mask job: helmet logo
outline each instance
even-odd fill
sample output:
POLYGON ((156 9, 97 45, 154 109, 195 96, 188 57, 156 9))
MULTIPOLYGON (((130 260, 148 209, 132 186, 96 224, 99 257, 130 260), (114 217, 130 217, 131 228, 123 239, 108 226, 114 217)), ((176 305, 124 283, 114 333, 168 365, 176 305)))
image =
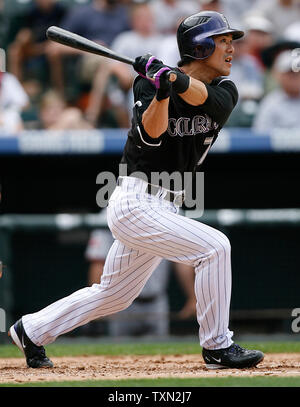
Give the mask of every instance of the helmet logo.
POLYGON ((222 13, 221 16, 222 19, 229 28, 229 25, 228 21, 224 15, 222 13))
POLYGON ((209 21, 211 17, 207 16, 204 16, 194 15, 185 19, 183 23, 186 27, 192 27, 203 24, 209 21))

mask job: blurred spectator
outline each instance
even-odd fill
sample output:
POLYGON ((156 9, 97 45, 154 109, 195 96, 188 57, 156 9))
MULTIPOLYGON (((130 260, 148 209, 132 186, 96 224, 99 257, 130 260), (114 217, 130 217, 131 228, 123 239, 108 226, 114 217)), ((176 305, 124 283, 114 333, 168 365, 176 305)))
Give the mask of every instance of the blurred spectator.
POLYGON ((239 92, 239 99, 250 99, 259 100, 263 96, 264 90, 264 78, 261 66, 253 55, 247 53, 247 40, 243 37, 242 39, 235 41, 234 46, 234 60, 231 68, 231 72, 229 78, 233 80, 237 87, 239 92))
POLYGON ((199 6, 197 2, 199 0, 187 0, 183 1, 177 0, 152 0, 149 3, 153 11, 156 23, 156 27, 158 31, 162 34, 169 34, 174 32, 174 27, 176 27, 180 19, 184 16, 188 16, 193 14, 199 11, 199 6))
MULTIPOLYGON (((49 64, 50 73, 49 74, 51 79, 55 84, 55 67, 50 59, 45 58, 47 47, 49 42, 46 38, 46 31, 49 26, 54 25, 59 25, 65 15, 66 11, 65 7, 53 0, 35 0, 26 14, 22 18, 22 26, 18 32, 14 40, 8 47, 8 57, 9 69, 21 82, 26 78, 26 74, 32 77, 39 77, 41 73, 45 73, 49 64)), ((47 83, 50 81, 47 74, 42 80, 47 83)))
POLYGON ((276 57, 279 53, 285 50, 291 50, 299 48, 300 40, 300 20, 294 23, 286 27, 287 28, 283 31, 283 35, 278 38, 268 47, 264 49, 261 53, 262 60, 266 68, 269 69, 271 68, 276 57))
POLYGON ((265 94, 275 89, 278 85, 274 75, 272 73, 272 67, 275 59, 282 51, 289 50, 299 49, 300 43, 300 37, 295 29, 294 24, 299 24, 295 23, 286 29, 283 36, 277 40, 270 46, 262 50, 261 55, 262 60, 264 64, 266 70, 265 79, 265 94))
POLYGON ((261 68, 263 72, 265 68, 262 61, 261 54, 263 50, 270 46, 273 42, 273 26, 271 22, 266 18, 262 16, 253 15, 249 15, 244 18, 243 22, 245 33, 246 48, 246 52, 254 57, 261 68))
POLYGON ((299 122, 300 102, 300 71, 296 72, 296 68, 300 68, 299 62, 300 57, 298 53, 297 61, 291 50, 284 50, 277 55, 273 64, 272 70, 272 74, 275 78, 279 86, 264 97, 259 107, 258 112, 253 124, 253 129, 259 132, 265 132, 273 129, 286 128, 284 129, 300 128, 299 122))
POLYGON ((157 49, 157 51, 155 55, 158 59, 162 60, 165 64, 171 67, 176 67, 180 59, 180 57, 177 44, 176 36, 177 35, 173 34, 171 35, 165 36, 160 43, 157 49))
MULTIPOLYGON (((153 273, 138 297, 129 308, 116 315, 112 315, 108 320, 108 333, 112 336, 136 336, 147 335, 164 336, 169 334, 169 302, 167 289, 169 280, 170 268, 171 263, 165 260, 163 260, 153 273)), ((99 284, 106 256, 113 242, 112 236, 109 230, 94 230, 91 235, 86 250, 86 257, 90 264, 88 278, 89 285, 99 284)), ((195 318, 195 313, 196 301, 194 291, 194 268, 180 264, 174 264, 179 280, 187 297, 185 305, 178 315, 179 319, 195 318)), ((87 329, 89 334, 94 333, 101 332, 103 322, 100 319, 99 323, 92 322, 87 329)))
POLYGON ((198 11, 203 11, 207 10, 214 11, 218 12, 223 13, 223 3, 225 3, 221 0, 196 0, 198 1, 199 9, 198 11))
MULTIPOLYGON (((96 125, 98 119, 101 114, 105 92, 108 95, 110 107, 114 109, 120 127, 128 127, 133 104, 131 88, 136 74, 132 67, 120 62, 111 60, 111 61, 106 60, 104 63, 100 62, 99 67, 94 78, 89 105, 86 111, 86 115, 92 124, 96 125), (113 82, 112 77, 115 79, 113 82)), ((127 31, 118 35, 112 44, 111 48, 116 52, 122 55, 125 55, 133 59, 137 56, 142 55, 149 52, 156 56, 157 49, 163 37, 156 32, 154 16, 152 11, 147 3, 132 5, 130 14, 132 30, 127 31)))
POLYGON ((300 43, 300 21, 297 21, 286 28, 283 33, 283 38, 290 41, 296 41, 300 43))
POLYGON ((42 97, 40 104, 40 110, 39 114, 40 120, 40 128, 48 130, 87 129, 91 129, 92 127, 84 118, 80 109, 73 107, 68 107, 63 97, 59 93, 50 90, 45 93, 42 97))
MULTIPOLYGON (((65 19, 63 20, 61 25, 63 28, 96 42, 110 47, 116 36, 122 32, 130 29, 128 13, 128 6, 120 5, 118 1, 108 0, 93 0, 91 3, 71 8, 65 19)), ((69 81, 71 87, 75 83, 79 82, 87 85, 91 85, 94 74, 99 65, 99 61, 104 60, 97 56, 56 43, 52 42, 47 49, 47 54, 56 68, 55 73, 56 83, 57 89, 63 92, 65 88, 64 77, 64 68, 62 62, 62 56, 82 56, 79 60, 80 67, 77 71, 73 70, 72 74, 67 77, 74 77, 69 81)), ((74 65, 74 59, 71 64, 74 65)), ((76 67, 78 65, 76 60, 76 67)))
POLYGON ((0 0, 0 48, 6 48, 6 44, 9 27, 9 23, 8 19, 4 10, 5 6, 4 4, 4 0, 0 0))
POLYGON ((6 72, 0 72, 0 129, 1 135, 7 135, 14 134, 24 129, 23 122, 21 114, 23 110, 29 104, 29 99, 26 93, 21 84, 18 80, 13 74, 6 72))
MULTIPOLYGON (((158 46, 163 37, 157 32, 155 25, 155 21, 153 12, 148 4, 144 3, 145 4, 137 4, 132 6, 131 11, 131 24, 132 30, 119 34, 114 41, 111 48, 118 53, 129 56, 129 57, 134 59, 137 55, 142 55, 147 52, 151 53, 155 55, 158 46)), ((133 77, 136 76, 134 69, 124 64, 114 61, 113 62, 114 73, 117 74, 123 88, 127 90, 132 87, 133 77)))
POLYGON ((237 87, 239 94, 239 100, 226 125, 226 127, 251 127, 253 118, 256 113, 260 99, 264 96, 264 75, 260 66, 255 58, 247 53, 247 45, 245 37, 234 42, 234 58, 229 79, 233 80, 233 81, 237 87))
POLYGON ((131 28, 130 27, 128 12, 128 7, 120 4, 120 2, 116 0, 92 0, 92 2, 88 4, 71 8, 65 19, 63 20, 62 27, 94 41, 110 46, 111 44, 118 34, 131 28))
POLYGON ((299 0, 261 0, 256 2, 252 9, 250 10, 251 14, 264 16, 266 18, 272 23, 274 35, 277 39, 282 37, 285 29, 291 24, 300 20, 300 4, 299 0))
POLYGON ((249 10, 249 9, 253 8, 258 0, 219 0, 222 4, 222 9, 224 14, 232 27, 238 28, 242 30, 243 30, 242 20, 242 16, 246 14, 249 10))

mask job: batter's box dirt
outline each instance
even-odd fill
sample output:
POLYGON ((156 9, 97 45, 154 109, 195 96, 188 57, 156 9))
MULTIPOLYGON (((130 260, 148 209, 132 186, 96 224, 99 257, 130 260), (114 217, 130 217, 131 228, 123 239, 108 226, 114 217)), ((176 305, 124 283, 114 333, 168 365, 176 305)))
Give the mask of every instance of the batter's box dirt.
POLYGON ((195 378, 211 377, 242 376, 300 376, 300 354, 272 354, 266 355, 264 361, 259 364, 256 368, 236 370, 237 369, 230 369, 208 370, 205 365, 200 355, 185 355, 131 356, 92 356, 70 357, 52 357, 55 367, 51 369, 37 369, 27 368, 24 359, 16 358, 12 358, 0 359, 0 383, 21 383, 42 381, 63 381, 107 379, 105 380, 122 379, 149 378, 153 379, 166 377, 195 378))

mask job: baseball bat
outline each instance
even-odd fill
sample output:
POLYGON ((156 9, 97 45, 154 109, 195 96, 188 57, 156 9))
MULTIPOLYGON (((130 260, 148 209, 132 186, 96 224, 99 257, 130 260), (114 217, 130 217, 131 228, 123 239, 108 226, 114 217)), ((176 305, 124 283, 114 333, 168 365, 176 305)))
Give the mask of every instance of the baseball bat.
MULTIPOLYGON (((106 47, 79 35, 69 31, 56 26, 52 26, 47 29, 46 34, 47 38, 51 40, 70 47, 91 53, 99 55, 125 63, 133 66, 134 60, 126 56, 121 55, 106 47)), ((176 73, 172 71, 169 74, 169 80, 172 82, 176 80, 176 73)))
POLYGON ((51 40, 76 49, 99 55, 113 59, 123 62, 127 64, 133 65, 134 60, 128 57, 120 55, 109 49, 97 43, 79 35, 66 30, 56 26, 52 26, 47 29, 46 34, 47 38, 51 40))

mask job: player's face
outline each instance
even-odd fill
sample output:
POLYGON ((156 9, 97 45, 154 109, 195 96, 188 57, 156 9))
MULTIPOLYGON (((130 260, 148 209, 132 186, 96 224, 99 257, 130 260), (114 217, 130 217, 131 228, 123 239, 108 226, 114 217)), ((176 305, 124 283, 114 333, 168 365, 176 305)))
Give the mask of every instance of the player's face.
POLYGON ((206 66, 210 68, 211 70, 215 71, 216 76, 229 76, 231 68, 234 49, 232 42, 232 34, 224 34, 220 35, 214 37, 215 46, 215 50, 211 56, 205 60, 206 62, 206 66))

